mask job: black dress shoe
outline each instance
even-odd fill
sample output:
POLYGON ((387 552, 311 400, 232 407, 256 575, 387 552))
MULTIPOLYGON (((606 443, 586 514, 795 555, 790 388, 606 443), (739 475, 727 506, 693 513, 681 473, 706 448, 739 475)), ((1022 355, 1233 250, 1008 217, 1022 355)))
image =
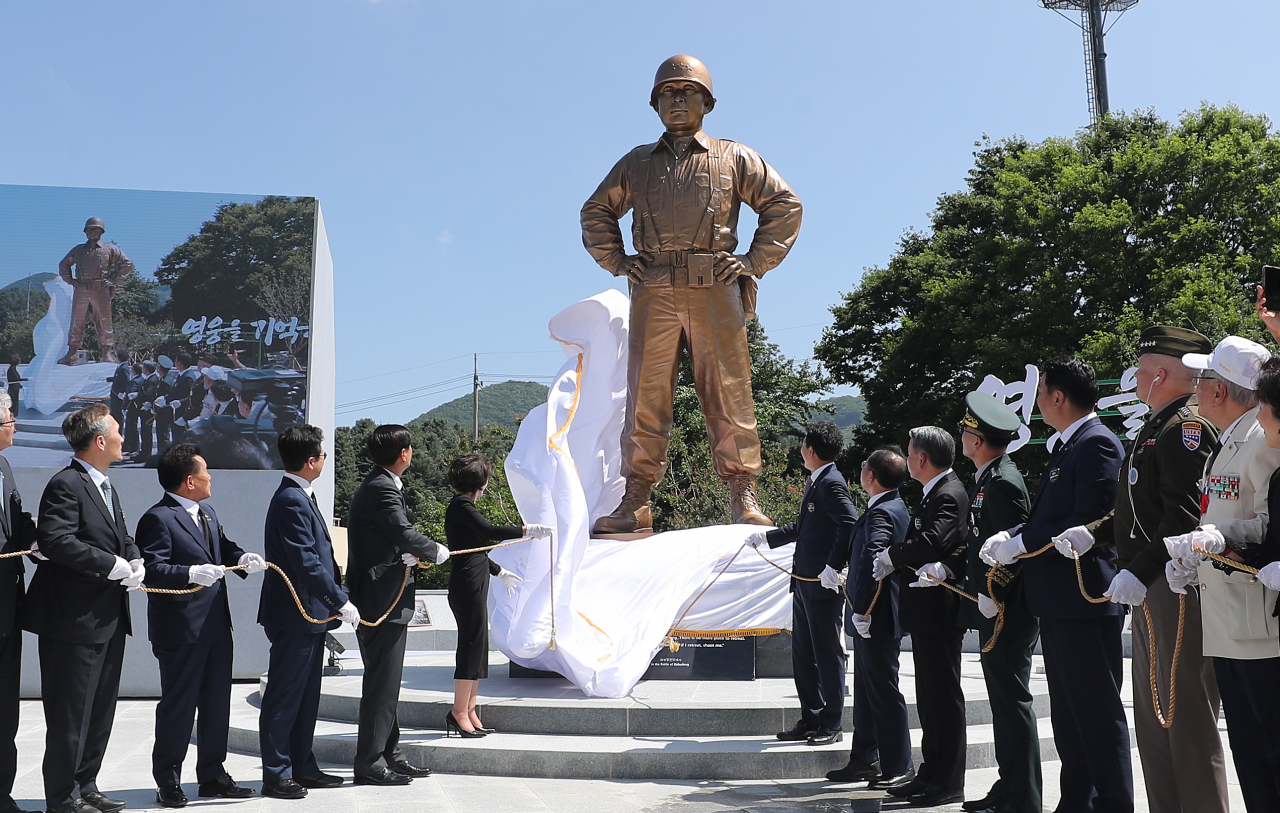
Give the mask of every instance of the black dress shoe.
POLYGON ((906 798, 914 794, 921 792, 930 786, 929 781, 917 775, 910 778, 907 782, 890 786, 887 784, 881 788, 878 782, 873 782, 869 787, 876 789, 884 789, 892 796, 899 798, 906 798))
POLYGON ((292 779, 286 779, 276 782, 262 782, 262 796, 280 799, 301 799, 307 796, 308 792, 306 788, 292 779))
POLYGON ((841 742, 843 738, 842 730, 839 728, 832 729, 820 728, 807 739, 807 744, 811 746, 822 746, 831 744, 841 742))
POLYGON ((0 813, 36 813, 36 811, 28 811, 20 808, 12 799, 8 799, 5 803, 0 803, 0 813))
POLYGON ((426 767, 419 767, 415 766, 403 759, 389 761, 388 765, 391 770, 398 774, 409 777, 423 777, 431 775, 431 769, 426 767))
POLYGON ((354 785, 371 785, 384 786, 407 785, 411 783, 412 778, 389 770, 385 768, 377 768, 373 773, 365 774, 355 774, 354 779, 354 785))
POLYGON ((225 774, 217 779, 200 783, 198 787, 198 793, 200 797, 246 798, 255 794, 252 788, 240 786, 229 775, 225 774))
POLYGON ((71 798, 46 813, 102 813, 97 808, 91 805, 80 798, 71 798))
POLYGON ((777 734, 776 739, 784 741, 803 741, 807 740, 820 729, 818 727, 802 721, 796 723, 792 728, 777 734))
POLYGON ((880 762, 876 762, 869 764, 858 761, 851 758, 847 766, 843 768, 831 771, 826 774, 828 781, 846 783, 875 780, 880 776, 880 762))
POLYGON ((126 808, 127 804, 124 800, 108 798, 97 790, 81 794, 83 801, 96 808, 103 813, 115 813, 126 808))
POLYGON ((185 807, 188 803, 188 798, 180 785, 172 785, 174 786, 163 787, 158 789, 156 795, 157 802, 164 807, 169 808, 176 808, 185 807))
POLYGON ((931 786, 918 793, 908 796, 907 800, 912 806, 923 807, 934 807, 964 801, 963 789, 947 789, 940 786, 931 786))
POLYGON ((968 801, 964 802, 961 807, 967 813, 993 813, 998 810, 1004 794, 995 787, 990 792, 981 799, 968 801))
POLYGON ((342 777, 321 772, 315 772, 317 773, 295 777, 294 780, 305 788, 320 789, 339 787, 344 783, 342 777))

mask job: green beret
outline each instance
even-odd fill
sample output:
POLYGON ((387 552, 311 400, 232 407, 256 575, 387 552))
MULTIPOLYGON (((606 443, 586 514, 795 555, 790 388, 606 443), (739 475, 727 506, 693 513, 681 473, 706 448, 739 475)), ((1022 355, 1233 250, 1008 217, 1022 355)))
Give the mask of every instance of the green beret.
POLYGON ((1213 345, 1204 335, 1189 329, 1172 326, 1153 326, 1144 330, 1140 336, 1138 356, 1150 353, 1172 356, 1180 359, 1183 355, 1191 353, 1208 355, 1212 351, 1213 345))
POLYGON ((979 392, 971 392, 965 397, 966 413, 959 425, 961 433, 966 429, 975 430, 994 443, 1008 443, 1017 438, 1022 423, 1016 412, 993 396, 979 392))

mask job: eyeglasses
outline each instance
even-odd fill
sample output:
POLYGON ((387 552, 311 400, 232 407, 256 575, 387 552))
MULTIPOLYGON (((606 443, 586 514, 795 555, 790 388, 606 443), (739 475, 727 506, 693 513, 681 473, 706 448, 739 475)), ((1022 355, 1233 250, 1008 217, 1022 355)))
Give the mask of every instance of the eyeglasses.
POLYGON ((1208 373, 1204 374, 1199 374, 1192 376, 1192 381, 1195 386, 1202 382, 1216 382, 1220 380, 1213 373, 1208 373))
POLYGON ((6 421, 0 421, 0 429, 10 426, 14 425, 17 423, 16 419, 11 419, 6 421))
POLYGON ((311 458, 314 459, 325 460, 327 457, 327 452, 323 451, 317 457, 311 458))

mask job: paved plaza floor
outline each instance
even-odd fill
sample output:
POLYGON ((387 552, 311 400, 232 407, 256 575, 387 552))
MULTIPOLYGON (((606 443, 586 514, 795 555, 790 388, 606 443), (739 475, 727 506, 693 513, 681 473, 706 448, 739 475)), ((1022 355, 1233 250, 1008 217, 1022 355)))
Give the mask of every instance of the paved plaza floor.
MULTIPOLYGON (((312 791, 304 801, 284 801, 257 797, 237 801, 195 799, 194 746, 184 769, 185 788, 193 800, 188 809, 222 810, 226 813, 255 813, 259 810, 304 813, 390 813, 394 811, 456 811, 460 813, 597 813, 601 811, 668 813, 687 811, 694 813, 796 813, 818 811, 922 810, 882 796, 883 804, 850 786, 805 780, 773 781, 769 779, 707 782, 513 778, 441 773, 414 781, 412 785, 393 789, 350 785, 350 765, 326 765, 324 769, 345 776, 349 783, 338 789, 312 791)), ((155 700, 121 700, 99 785, 106 794, 126 800, 130 809, 159 809, 150 770, 155 700)), ((19 765, 14 797, 25 810, 43 810, 40 765, 43 752, 44 725, 39 701, 24 701, 18 739, 19 765)), ((226 767, 241 783, 260 789, 260 763, 254 755, 230 754, 226 767)), ((995 768, 968 771, 965 788, 972 799, 982 796, 997 777, 995 768)), ((1046 809, 1052 810, 1057 800, 1058 762, 1044 763, 1046 809)), ((1141 787, 1141 770, 1135 749, 1133 760, 1139 812, 1148 810, 1141 787)), ((1232 810, 1243 810, 1243 802, 1228 758, 1232 810)), ((959 811, 959 804, 927 810, 959 811)))

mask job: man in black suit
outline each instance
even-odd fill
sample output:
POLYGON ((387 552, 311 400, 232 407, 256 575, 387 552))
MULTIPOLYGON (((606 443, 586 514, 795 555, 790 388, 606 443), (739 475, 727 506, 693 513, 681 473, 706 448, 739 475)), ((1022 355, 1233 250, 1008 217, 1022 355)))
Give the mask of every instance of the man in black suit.
POLYGON ((359 611, 343 590, 328 527, 312 491, 312 482, 320 476, 327 454, 322 448, 323 434, 318 427, 302 424, 285 428, 276 444, 286 472, 269 506, 265 522, 266 560, 282 568, 292 583, 306 615, 322 621, 314 624, 302 616, 285 582, 275 572, 264 575, 258 619, 270 641, 268 683, 262 697, 260 711, 260 750, 263 766, 263 796, 297 800, 306 796, 308 788, 327 788, 342 785, 341 777, 320 772, 312 747, 319 706, 325 631, 339 627, 339 620, 355 625, 360 621, 359 611))
MULTIPOLYGON (((1109 601, 1094 604, 1083 597, 1074 561, 1050 551, 1025 560, 1022 567, 1028 609, 1040 619, 1041 642, 1049 688, 1055 745, 1061 761, 1059 810, 1132 813, 1134 801, 1128 726, 1120 694, 1123 678, 1122 638, 1123 608, 1109 601)), ((1057 441, 1037 489, 1028 520, 1019 533, 1001 532, 986 541, 980 555, 989 564, 1010 565, 1019 555, 1041 551, 1069 528, 1087 525, 1109 514, 1115 504, 1123 449, 1113 432, 1102 425, 1093 409, 1099 392, 1094 368, 1076 357, 1052 358, 1043 365, 1037 403, 1046 424, 1057 430, 1057 441)), ((1095 546, 1079 557, 1081 579, 1088 596, 1101 598, 1118 572, 1115 548, 1095 546)))
MULTIPOLYGON (((17 768, 17 751, 15 739, 18 731, 22 635, 19 620, 24 591, 25 556, 0 560, 0 813, 21 813, 11 795, 17 768)), ((0 531, 4 537, 0 552, 13 553, 31 548, 37 541, 35 524, 30 514, 24 510, 14 475, 7 459, 0 455, 0 531)), ((11 402, 7 393, 0 392, 0 451, 12 445, 16 422, 12 414, 11 402)))
MULTIPOLYGON (((823 587, 820 582, 791 579, 793 602, 793 673, 801 708, 801 718, 794 727, 777 735, 781 741, 806 741, 811 745, 823 745, 841 741, 845 683, 845 655, 840 641, 843 599, 838 583, 835 589, 823 587)), ((810 424, 800 450, 804 464, 811 473, 797 520, 785 527, 752 533, 748 541, 757 548, 766 543, 772 548, 796 542, 792 568, 795 575, 815 579, 840 560, 840 550, 846 559, 857 514, 845 482, 833 462, 843 447, 842 431, 832 422, 810 424)))
POLYGON ((411 570, 421 559, 439 565, 448 559, 448 549, 419 532, 408 520, 401 478, 412 462, 413 453, 410 430, 397 424, 375 427, 366 444, 374 466, 354 495, 348 514, 348 583, 351 601, 361 610, 361 618, 372 623, 383 617, 381 625, 356 627, 364 669, 354 770, 356 784, 407 785, 412 777, 430 775, 430 768, 412 766, 400 752, 397 711, 408 625, 414 613, 414 590, 411 582, 403 589, 405 573, 401 565, 411 570))
MULTIPOLYGON (((958 596, 945 589, 904 591, 900 604, 900 624, 911 635, 918 708, 922 731, 922 765, 913 782, 889 792, 918 806, 936 806, 963 800, 966 741, 965 701, 960 682, 962 631, 958 626, 958 596)), ((924 494, 905 539, 881 551, 876 557, 878 578, 898 569, 917 571, 915 583, 926 583, 925 574, 944 576, 934 566, 945 569, 945 563, 962 556, 969 537, 966 520, 967 493, 952 468, 956 448, 953 437, 939 426, 923 426, 911 430, 906 462, 912 478, 924 485, 924 494)))
POLYGON ((196 396, 194 390, 201 377, 199 370, 193 367, 194 361, 191 355, 184 352, 176 355, 174 369, 177 375, 166 397, 166 405, 172 416, 173 440, 180 440, 185 433, 189 423, 199 412, 200 404, 203 394, 196 396))
MULTIPOLYGON (((914 779, 907 707, 898 685, 901 630, 898 624, 898 579, 891 576, 880 583, 873 578, 874 560, 880 551, 905 539, 911 518, 897 490, 908 478, 905 456, 898 447, 886 447, 875 450, 861 466, 860 484, 869 496, 867 509, 854 526, 850 550, 841 552, 833 568, 839 568, 846 559, 850 568, 846 580, 852 606, 846 608, 845 629, 852 642, 854 662, 853 714, 854 732, 849 765, 827 773, 828 780, 840 782, 870 781, 869 788, 886 790, 903 786, 914 779), (880 584, 881 595, 870 605, 880 584)), ((832 584, 831 574, 824 570, 824 587, 832 584)))
POLYGON ((46 806, 51 813, 114 813, 126 807, 125 802, 104 796, 97 787, 97 777, 111 733, 119 687, 126 635, 131 634, 128 589, 138 589, 146 575, 143 560, 129 533, 121 505, 106 474, 111 463, 121 460, 123 439, 107 405, 99 402, 67 415, 61 430, 74 451, 72 463, 49 479, 39 509, 38 548, 41 557, 23 607, 23 628, 38 635, 46 741, 43 769, 46 806))
POLYGON ((223 767, 227 751, 233 657, 232 622, 224 578, 227 565, 245 565, 246 571, 232 571, 241 577, 268 569, 261 555, 244 551, 226 536, 213 508, 203 504, 211 495, 212 478, 196 445, 184 443, 169 447, 159 457, 156 474, 167 495, 140 518, 137 539, 147 570, 146 586, 180 590, 195 585, 204 588, 187 595, 148 594, 149 638, 160 668, 161 698, 157 706, 152 762, 158 802, 165 807, 183 807, 188 801, 181 787, 181 770, 198 710, 196 774, 201 797, 242 798, 253 794, 251 789, 238 786, 223 767))

